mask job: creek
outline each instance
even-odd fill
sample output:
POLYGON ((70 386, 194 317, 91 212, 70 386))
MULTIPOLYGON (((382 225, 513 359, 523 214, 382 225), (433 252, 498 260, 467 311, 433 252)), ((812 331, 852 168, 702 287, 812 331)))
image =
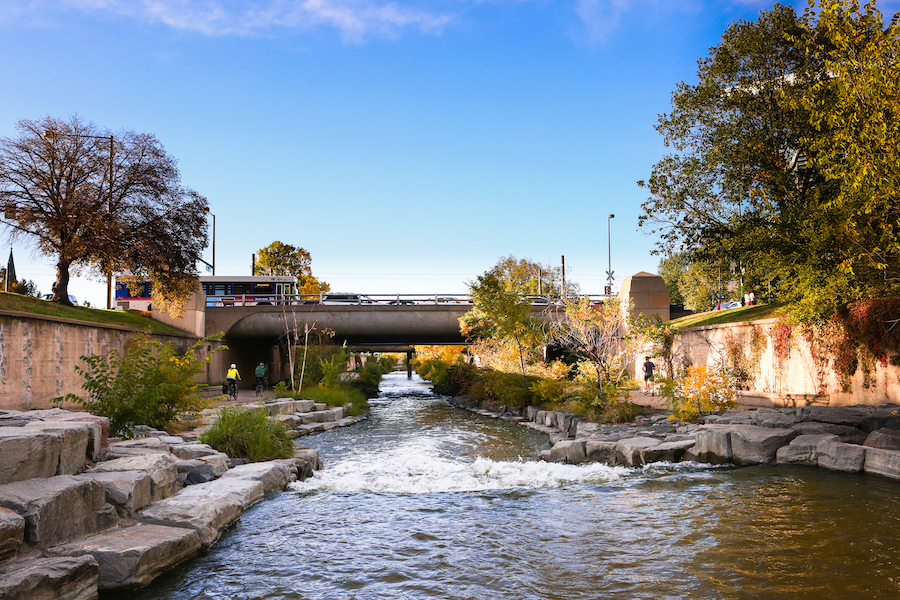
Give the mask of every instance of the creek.
POLYGON ((892 599, 900 596, 900 483, 878 477, 801 467, 716 467, 694 463, 654 464, 636 470, 590 463, 574 466, 536 461, 539 450, 548 447, 547 437, 524 427, 453 408, 419 379, 408 381, 404 372, 387 375, 367 421, 301 440, 319 451, 326 468, 255 505, 205 553, 127 597, 138 600, 363 599, 699 599, 892 599))

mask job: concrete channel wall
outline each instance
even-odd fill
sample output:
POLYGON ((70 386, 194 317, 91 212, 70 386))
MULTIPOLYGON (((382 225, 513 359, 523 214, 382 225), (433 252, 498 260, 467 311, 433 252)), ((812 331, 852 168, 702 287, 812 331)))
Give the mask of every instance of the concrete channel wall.
MULTIPOLYGON (((75 374, 75 365, 84 366, 81 356, 93 354, 106 356, 114 349, 122 352, 129 340, 146 334, 144 332, 119 326, 94 324, 27 313, 0 311, 0 409, 26 410, 51 408, 53 398, 72 393, 83 394, 81 378, 75 374)), ((170 342, 178 351, 184 351, 199 339, 189 334, 154 334, 150 337, 163 342, 170 342)))
POLYGON ((814 351, 807 340, 795 330, 791 336, 789 355, 783 360, 779 360, 773 348, 772 329, 778 322, 777 318, 758 321, 699 327, 686 330, 677 336, 672 349, 675 360, 686 360, 689 364, 712 366, 720 364, 726 360, 729 349, 738 350, 745 358, 751 380, 739 397, 739 402, 744 405, 769 407, 818 405, 841 406, 900 403, 900 366, 876 360, 867 374, 861 367, 850 377, 849 385, 845 390, 832 366, 834 357, 822 351, 814 351), (758 341, 758 352, 754 353, 752 349, 754 338, 758 341))

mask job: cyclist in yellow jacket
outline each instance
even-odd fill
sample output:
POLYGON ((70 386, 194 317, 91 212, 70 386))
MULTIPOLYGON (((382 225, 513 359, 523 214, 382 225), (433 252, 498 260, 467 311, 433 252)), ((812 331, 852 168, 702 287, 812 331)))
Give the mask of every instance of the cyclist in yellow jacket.
POLYGON ((236 392, 237 387, 236 385, 236 381, 241 379, 239 372, 235 364, 231 364, 227 372, 226 377, 226 381, 229 386, 236 392))

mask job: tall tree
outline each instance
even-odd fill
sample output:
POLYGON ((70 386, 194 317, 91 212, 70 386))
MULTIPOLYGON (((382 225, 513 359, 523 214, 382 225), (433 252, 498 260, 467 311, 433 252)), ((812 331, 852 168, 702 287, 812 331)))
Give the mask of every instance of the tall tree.
MULTIPOLYGON (((847 243, 836 235, 831 204, 837 186, 824 180, 817 169, 804 168, 803 159, 814 154, 807 141, 816 133, 805 107, 784 102, 783 98, 801 94, 827 77, 827 65, 792 41, 803 29, 792 8, 776 4, 771 10, 762 12, 756 22, 737 21, 726 30, 720 41, 699 64, 697 84, 680 83, 672 96, 673 111, 660 117, 657 129, 672 152, 655 165, 648 182, 638 182, 653 194, 642 206, 641 226, 661 234, 661 250, 687 254, 691 261, 735 263, 760 284, 772 283, 787 299, 799 299, 809 290, 822 290, 824 282, 839 282, 839 255, 847 243)), ((835 296, 848 286, 837 285, 829 292, 835 296)))
POLYGON ((329 291, 330 285, 313 277, 311 270, 311 256, 309 252, 301 247, 274 241, 266 247, 258 250, 258 261, 256 267, 257 273, 261 275, 277 275, 298 277, 298 291, 302 294, 316 294, 329 291))
POLYGON ((43 253, 57 259, 57 275, 51 300, 69 305, 68 288, 71 269, 85 269, 97 275, 123 274, 133 279, 151 278, 158 297, 173 300, 175 313, 196 282, 196 262, 206 244, 206 199, 181 184, 176 162, 153 135, 124 131, 112 134, 74 116, 66 120, 47 117, 40 121, 24 120, 17 122, 18 138, 0 138, 0 202, 11 237, 32 238, 43 253))
POLYGON ((870 270, 883 273, 882 280, 900 279, 900 104, 900 14, 895 14, 886 28, 873 0, 861 8, 857 0, 821 0, 818 13, 812 0, 802 19, 803 33, 795 39, 808 54, 823 62, 829 76, 807 89, 805 94, 788 98, 792 107, 801 106, 809 112, 815 132, 802 140, 812 149, 815 163, 826 178, 838 184, 838 192, 832 203, 838 233, 848 241, 847 251, 842 257, 842 267, 856 272, 870 270))

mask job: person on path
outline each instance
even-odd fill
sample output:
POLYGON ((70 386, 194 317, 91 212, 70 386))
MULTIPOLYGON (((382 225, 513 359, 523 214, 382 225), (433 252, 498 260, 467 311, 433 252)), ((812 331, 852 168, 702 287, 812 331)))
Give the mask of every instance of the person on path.
POLYGON ((649 356, 645 356, 645 361, 642 366, 643 366, 644 383, 643 390, 645 394, 649 393, 650 395, 654 395, 652 380, 655 364, 651 362, 649 356))
POLYGON ((235 364, 231 364, 227 372, 226 377, 226 381, 230 386, 234 386, 236 392, 236 381, 241 379, 239 372, 235 364))
POLYGON ((257 386, 261 385, 265 385, 265 379, 267 374, 265 365, 262 362, 256 367, 255 372, 256 382, 257 386))

